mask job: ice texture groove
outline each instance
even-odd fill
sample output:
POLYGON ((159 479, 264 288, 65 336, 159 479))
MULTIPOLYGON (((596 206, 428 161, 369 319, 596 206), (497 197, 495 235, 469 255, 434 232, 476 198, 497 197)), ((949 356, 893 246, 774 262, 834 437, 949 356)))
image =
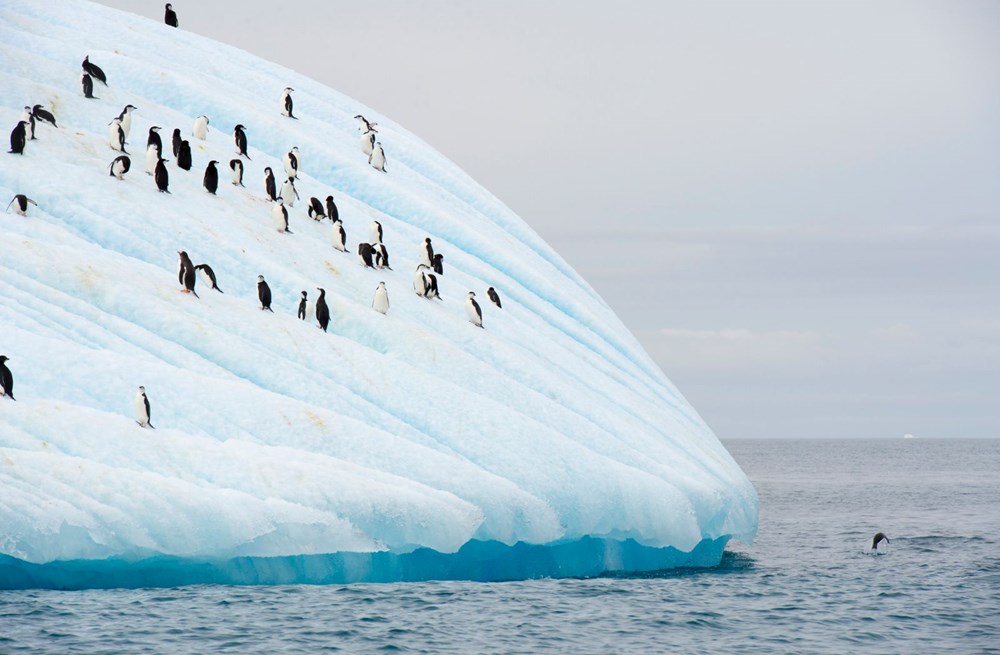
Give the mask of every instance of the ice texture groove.
POLYGON ((59 129, 40 122, 24 156, 0 155, 0 198, 24 193, 39 203, 24 216, 0 215, 0 348, 15 376, 17 403, 0 398, 0 586, 95 586, 217 581, 260 583, 594 574, 609 569, 715 564, 729 539, 753 540, 757 523, 757 493, 725 449, 597 293, 522 220, 429 145, 369 107, 292 71, 192 33, 81 0, 56 2, 0 1, 0 125, 15 125, 24 105, 42 104, 57 116, 59 129), (300 149, 299 201, 288 210, 292 235, 275 231, 261 179, 266 165, 282 180, 282 157, 293 145, 300 149), (107 124, 129 103, 137 106, 127 144, 133 167, 121 182, 108 175, 107 124), (417 297, 411 289, 421 243, 428 235, 445 259, 440 302, 417 297), (394 270, 365 270, 353 252, 373 219, 382 223, 394 270), (178 292, 177 252, 213 267, 224 295, 198 284, 199 299, 178 292), (151 125, 160 125, 172 193, 160 194, 145 170, 145 138, 151 125), (331 246, 331 224, 306 217, 307 198, 333 194, 344 222, 349 253, 331 246), (360 151, 355 114, 377 121, 389 172, 374 171, 360 151), (234 124, 246 125, 249 147, 242 189, 228 183, 234 124), (95 85, 96 100, 83 98, 78 78, 84 54, 107 71, 109 86, 95 85), (139 384, 147 389, 155 430, 141 430, 132 418, 132 398, 139 384), (175 126, 192 143, 193 167, 184 172, 172 161, 171 134, 175 126), (324 287, 332 318, 327 334, 312 319, 317 287, 324 287), (468 290, 476 290, 485 317, 482 331, 468 322, 463 303, 468 290), (202 173, 209 159, 219 160, 220 186, 214 197, 202 189, 202 173), (256 275, 264 275, 273 292, 273 315, 257 306, 256 275), (372 293, 385 280, 392 306, 386 316, 371 310, 372 293), (296 121, 279 115, 278 100, 284 87, 294 87, 296 121), (191 137, 192 121, 201 114, 211 117, 206 141, 191 137), (308 321, 294 317, 301 289, 309 293, 308 321), (497 287, 505 301, 501 311, 486 300, 486 287, 497 287))

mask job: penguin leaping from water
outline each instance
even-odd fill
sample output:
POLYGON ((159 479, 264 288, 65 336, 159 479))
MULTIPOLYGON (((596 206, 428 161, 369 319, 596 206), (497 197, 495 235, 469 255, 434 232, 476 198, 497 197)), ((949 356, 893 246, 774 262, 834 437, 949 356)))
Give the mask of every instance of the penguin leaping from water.
POLYGON ((208 116, 202 115, 196 118, 193 125, 192 134, 194 137, 200 140, 206 140, 209 129, 208 127, 210 122, 208 116))
POLYGON ((23 194, 16 194, 8 205, 5 211, 9 211, 11 205, 16 204, 15 212, 22 216, 26 216, 27 209, 29 204, 37 207, 37 203, 23 194))
POLYGON ((95 64, 89 61, 89 55, 86 56, 81 65, 84 71, 93 78, 96 79, 106 86, 107 86, 107 79, 103 70, 95 64))
POLYGON ((238 155, 246 157, 249 161, 251 159, 247 153, 247 143, 246 128, 241 124, 237 124, 234 129, 234 142, 236 146, 238 155))
POLYGON ((481 308, 475 299, 475 293, 469 290, 466 301, 466 307, 470 322, 483 329, 482 314, 481 308))
POLYGON ((166 25, 176 28, 178 27, 178 20, 176 12, 173 9, 171 3, 166 3, 165 8, 165 13, 164 20, 166 25))
POLYGON ((6 362, 10 359, 5 355, 0 355, 0 396, 9 397, 12 401, 16 401, 12 394, 13 388, 13 378, 12 373, 6 365, 6 362))
POLYGON ((379 283, 379 284, 375 291, 372 307, 378 312, 382 314, 386 314, 389 308, 389 301, 385 283, 384 281, 379 283))
POLYGON ((886 545, 890 543, 889 539, 883 532, 879 532, 874 535, 872 542, 871 550, 877 550, 881 542, 885 541, 886 545))
POLYGON ((283 91, 281 97, 281 114, 294 119, 296 118, 293 114, 293 101, 291 95, 294 89, 290 87, 286 87, 283 91))
POLYGON ((130 158, 126 155, 121 155, 116 157, 109 166, 109 175, 114 177, 122 181, 124 176, 130 169, 131 163, 130 158))
POLYGON ((139 386, 138 391, 133 402, 137 424, 141 427, 155 429, 151 422, 151 410, 149 401, 146 395, 144 386, 139 386))
POLYGON ((273 310, 271 307, 272 297, 270 288, 262 275, 257 275, 257 283, 258 297, 261 305, 260 309, 263 311, 271 311, 273 314, 273 310))

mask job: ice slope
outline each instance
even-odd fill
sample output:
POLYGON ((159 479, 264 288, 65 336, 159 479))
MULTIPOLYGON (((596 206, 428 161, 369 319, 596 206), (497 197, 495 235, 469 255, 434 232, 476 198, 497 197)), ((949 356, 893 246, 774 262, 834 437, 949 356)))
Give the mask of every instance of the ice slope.
POLYGON ((57 115, 59 129, 40 123, 24 155, 0 154, 0 199, 22 192, 39 203, 27 215, 0 214, 0 353, 9 355, 17 402, 0 398, 0 587, 171 584, 190 581, 263 582, 581 575, 616 569, 716 563, 728 538, 752 540, 757 524, 757 494, 729 454, 597 294, 518 217, 432 148, 375 111, 294 72, 194 34, 80 0, 0 2, 0 125, 14 127, 25 105, 43 104, 57 115), (306 218, 308 197, 336 197, 352 254, 374 219, 382 223, 394 270, 371 271, 331 246, 331 224, 306 218), (291 235, 276 232, 261 183, 264 165, 281 177, 281 156, 294 145, 301 149, 300 201, 290 211, 291 235), (146 130, 159 124, 169 160, 170 132, 178 126, 193 147, 194 167, 187 173, 169 162, 170 195, 160 194, 144 171, 146 130), (109 176, 108 124, 128 102, 138 107, 128 142, 134 166, 122 182, 109 176), (411 280, 425 235, 445 257, 440 302, 415 296, 411 280), (200 300, 178 291, 176 251, 215 268, 223 295, 199 285, 200 300), (325 287, 333 319, 328 334, 295 317, 299 291, 325 287), (376 172, 359 150, 358 112, 378 122, 389 173, 376 172), (243 189, 229 184, 233 125, 246 124, 250 146, 243 189), (87 55, 108 74, 109 86, 95 85, 95 101, 79 92, 80 61, 87 55), (141 383, 148 391, 156 430, 142 430, 132 418, 132 398, 141 383), (221 161, 218 196, 203 191, 202 174, 209 158, 221 161), (478 292, 485 330, 468 322, 463 301, 468 290, 478 292), (259 311, 256 275, 263 274, 274 292, 274 314, 259 311), (278 97, 285 86, 294 87, 296 121, 279 115, 278 97), (387 283, 391 307, 384 317, 370 308, 378 281, 387 283), (206 142, 191 137, 192 121, 202 113, 212 120, 206 142), (502 311, 485 299, 488 285, 500 290, 502 311))

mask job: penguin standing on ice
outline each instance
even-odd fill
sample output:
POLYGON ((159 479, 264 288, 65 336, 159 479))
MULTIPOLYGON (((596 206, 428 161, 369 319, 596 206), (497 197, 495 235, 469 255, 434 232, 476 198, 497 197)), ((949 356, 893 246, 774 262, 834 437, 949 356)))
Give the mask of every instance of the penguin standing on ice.
POLYGON ((421 249, 422 261, 427 267, 432 267, 434 259, 434 252, 430 237, 424 238, 424 243, 421 249))
POLYGON ((373 245, 377 244, 382 242, 383 234, 383 229, 381 223, 374 219, 370 225, 370 240, 373 245))
POLYGON ((334 248, 342 252, 346 252, 346 233, 344 229, 342 221, 338 219, 333 220, 332 243, 334 248))
POLYGON ((297 176, 299 169, 300 160, 298 147, 296 146, 284 155, 283 160, 285 170, 288 178, 293 179, 297 178, 297 176))
POLYGON ((181 133, 180 128, 175 128, 172 134, 172 151, 175 158, 179 156, 181 146, 183 139, 181 133))
POLYGON ((281 200, 279 199, 278 204, 274 205, 272 210, 272 214, 275 226, 278 231, 284 233, 290 233, 288 218, 288 211, 281 200))
POLYGON ((381 243, 372 244, 372 245, 376 266, 381 269, 385 269, 392 270, 392 269, 389 263, 389 255, 386 246, 381 243))
POLYGON ((162 140, 159 134, 160 126, 153 126, 149 128, 147 140, 147 149, 152 146, 156 149, 157 157, 162 156, 162 140))
POLYGON ((365 156, 371 156, 373 152, 376 141, 376 132, 373 130, 363 133, 360 138, 361 150, 365 156))
POLYGON ((303 290, 301 293, 300 303, 299 301, 297 316, 300 320, 306 320, 307 304, 307 291, 303 290))
POLYGON ((283 91, 281 97, 281 114, 294 119, 297 119, 293 114, 293 101, 291 95, 294 89, 287 86, 283 91))
POLYGON ((307 215, 317 221, 319 221, 326 217, 323 204, 319 199, 311 196, 307 210, 307 215))
POLYGON ((283 183, 280 195, 280 199, 290 207, 294 207, 294 201, 300 198, 295 187, 293 178, 289 178, 283 183))
POLYGON ((237 124, 234 128, 234 142, 236 146, 238 155, 247 157, 248 161, 250 158, 247 153, 247 143, 246 128, 241 124, 237 124))
MULTIPOLYGON (((427 298, 434 298, 441 300, 438 289, 438 281, 436 275, 421 263, 418 267, 418 273, 423 277, 423 291, 422 295, 427 298)), ((416 279, 415 281, 415 290, 417 290, 416 279)))
POLYGON ((272 297, 271 291, 269 286, 262 275, 257 275, 257 283, 258 297, 261 305, 260 309, 273 312, 271 307, 272 297))
POLYGON ((13 378, 12 373, 6 365, 6 362, 10 359, 5 355, 0 355, 0 396, 9 397, 12 401, 16 401, 12 393, 13 389, 13 378))
POLYGON ((43 108, 41 104, 36 104, 32 109, 32 116, 40 121, 50 123, 53 127, 57 127, 56 120, 53 114, 43 108))
POLYGON ((230 161, 230 166, 232 173, 232 185, 244 186, 242 182, 244 171, 243 161, 237 158, 230 161))
POLYGON ((90 99, 100 99, 93 95, 93 81, 91 76, 84 71, 81 75, 81 88, 85 98, 90 99))
POLYGON ((264 185, 267 196, 272 202, 277 201, 276 185, 274 176, 271 167, 265 167, 264 172, 264 185))
POLYGON ((435 273, 443 276, 443 254, 435 254, 433 263, 432 267, 435 273))
POLYGON ((197 298, 199 297, 195 290, 196 280, 196 270, 186 251, 178 251, 179 258, 178 277, 179 282, 184 287, 181 292, 193 294, 197 298))
POLYGON ((12 154, 19 154, 23 156, 27 140, 27 132, 29 124, 24 121, 19 121, 10 134, 10 142, 11 148, 9 152, 12 154))
POLYGON ((169 175, 165 164, 166 160, 158 157, 154 170, 154 180, 159 192, 164 193, 169 193, 168 187, 169 183, 169 175))
POLYGON ((192 155, 190 145, 187 140, 182 140, 178 151, 177 162, 178 167, 189 172, 192 166, 192 155))
POLYGON ((498 308, 502 308, 501 301, 499 295, 495 289, 492 286, 487 289, 487 295, 493 304, 495 304, 498 308))
POLYGON ((326 208, 326 214, 331 220, 335 222, 339 221, 339 212, 332 195, 328 195, 325 200, 326 208))
POLYGON ((116 157, 109 166, 109 175, 115 177, 119 180, 123 180, 124 174, 130 170, 131 161, 127 155, 121 155, 116 157))
POLYGON ((132 122, 132 112, 138 108, 130 104, 127 104, 117 118, 120 122, 125 135, 126 141, 129 136, 132 122))
POLYGON ((89 55, 87 55, 81 64, 84 71, 94 79, 99 81, 107 87, 107 79, 103 70, 95 64, 89 61, 89 55))
POLYGON ((149 401, 146 395, 144 386, 139 386, 138 391, 133 401, 137 424, 141 427, 155 429, 151 422, 151 410, 149 401))
POLYGON ((124 149, 125 141, 125 132, 119 118, 115 118, 109 125, 109 144, 112 149, 128 154, 124 149))
POLYGON ((203 283, 208 285, 210 289, 218 291, 219 293, 223 293, 221 289, 218 286, 216 276, 213 269, 207 264, 200 264, 195 266, 196 271, 202 279, 203 283))
POLYGON ((36 140, 35 133, 36 120, 29 106, 25 106, 20 120, 29 124, 26 130, 29 137, 28 140, 36 140))
POLYGON ((16 194, 8 205, 5 211, 9 211, 11 205, 16 203, 15 212, 22 216, 26 216, 27 209, 29 204, 37 207, 37 203, 23 194, 16 194))
POLYGON ((355 119, 359 121, 359 129, 362 133, 371 132, 376 132, 377 123, 369 122, 364 116, 359 114, 354 117, 355 119))
POLYGON ((203 179, 203 185, 208 192, 215 195, 218 187, 218 171, 216 166, 219 162, 215 160, 211 160, 208 164, 205 171, 203 179))
POLYGON ((483 327, 482 320, 482 312, 480 307, 475 298, 475 293, 469 290, 465 304, 470 322, 481 328, 483 327))
POLYGON ((147 146, 146 157, 146 173, 149 175, 154 175, 157 163, 160 161, 160 155, 154 143, 147 146))
POLYGON ((369 158, 369 164, 377 170, 384 173, 387 172, 385 168, 386 160, 384 152, 380 142, 376 142, 369 158))
POLYGON ((192 135, 199 140, 204 140, 207 138, 208 128, 210 122, 208 116, 202 115, 195 119, 192 131, 192 135))
POLYGON ((165 13, 164 20, 166 25, 176 28, 178 27, 178 20, 176 12, 173 9, 171 3, 166 3, 165 8, 165 13))
POLYGON ((386 314, 389 308, 389 301, 387 291, 385 286, 385 282, 380 282, 375 291, 372 307, 378 312, 382 314, 386 314))
POLYGON ((360 263, 366 268, 374 268, 373 260, 374 252, 373 246, 369 243, 361 242, 358 247, 358 254, 360 263))
POLYGON ((316 302, 315 309, 315 316, 321 329, 326 333, 330 320, 330 312, 325 299, 325 290, 322 288, 317 288, 319 295, 316 302))

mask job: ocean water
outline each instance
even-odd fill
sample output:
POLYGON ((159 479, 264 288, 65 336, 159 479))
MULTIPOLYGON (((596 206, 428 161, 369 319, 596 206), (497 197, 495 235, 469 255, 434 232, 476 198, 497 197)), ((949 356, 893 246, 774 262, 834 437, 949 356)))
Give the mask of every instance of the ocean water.
POLYGON ((719 568, 673 571, 641 576, 489 583, 452 582, 368 585, 256 587, 196 586, 165 589, 0 592, 0 653, 316 653, 320 652, 495 653, 1000 653, 1000 440, 730 441, 726 445, 760 491, 762 522, 754 545, 731 544, 719 568), (892 543, 884 554, 873 556, 866 550, 876 530, 888 533, 892 543))

